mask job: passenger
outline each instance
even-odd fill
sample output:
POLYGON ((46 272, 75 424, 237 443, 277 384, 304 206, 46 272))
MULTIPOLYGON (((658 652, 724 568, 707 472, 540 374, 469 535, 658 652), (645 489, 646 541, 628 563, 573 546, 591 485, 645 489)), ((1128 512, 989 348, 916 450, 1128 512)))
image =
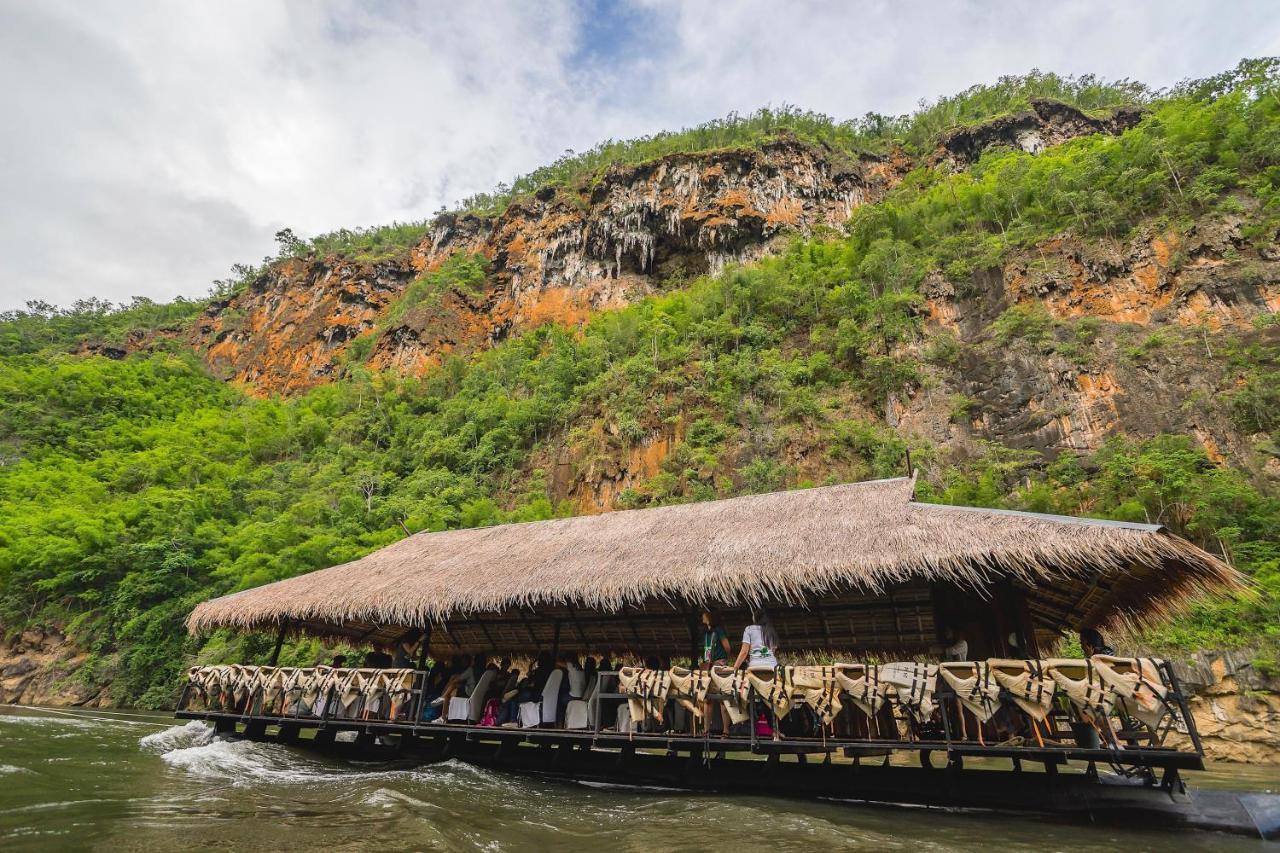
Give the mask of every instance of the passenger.
POLYGON ((949 644, 944 648, 943 660, 947 662, 963 662, 969 659, 968 643, 963 633, 953 628, 948 628, 944 634, 944 640, 949 644))
POLYGON ((429 722, 440 716, 441 712, 440 705, 436 701, 440 696, 449 680, 449 671, 443 661, 436 661, 429 671, 424 688, 422 711, 421 717, 424 722, 429 722))
POLYGON ((1116 652, 1114 648, 1107 644, 1104 637, 1098 629, 1090 627, 1080 630, 1079 641, 1085 657, 1091 657, 1095 655, 1101 655, 1114 656, 1116 652))
POLYGON ((534 664, 528 675, 519 682, 515 696, 505 702, 502 714, 503 725, 512 726, 519 725, 519 706, 526 702, 541 702, 543 689, 555 668, 553 658, 546 650, 539 652, 534 664))
MULTIPOLYGON (((470 655, 463 655, 454 659, 457 663, 457 669, 450 679, 440 697, 435 700, 435 704, 447 707, 449 700, 457 696, 467 697, 475 686, 479 676, 470 655)), ((478 656, 476 661, 480 663, 480 671, 483 671, 483 656, 478 656)))
POLYGON ((564 656, 564 662, 566 673, 565 682, 568 686, 568 692, 571 699, 581 699, 585 693, 586 685, 586 677, 582 668, 575 656, 564 656))
MULTIPOLYGON (((709 670, 714 666, 727 664, 732 648, 726 632, 720 623, 716 613, 708 608, 704 608, 701 614, 703 633, 702 655, 700 665, 703 670, 709 670)), ((731 725, 727 707, 723 703, 719 703, 722 731, 722 735, 727 736, 731 725)), ((703 704, 702 709, 704 724, 710 729, 710 702, 703 704)))
POLYGON ((372 651, 365 655, 363 662, 362 667, 368 669, 375 669, 390 668, 392 661, 392 657, 379 647, 375 647, 372 651))
POLYGON ((734 669, 743 668, 745 661, 746 669, 772 672, 777 668, 778 662, 775 655, 778 645, 777 635, 766 611, 762 608, 751 611, 751 624, 745 628, 740 649, 734 664, 734 669))
POLYGON ((563 720, 568 702, 575 698, 580 698, 584 688, 584 680, 581 669, 575 657, 567 654, 562 654, 557 661, 557 668, 563 670, 565 674, 560 683, 560 687, 557 696, 557 720, 563 720))
POLYGON ((416 631, 402 639, 395 649, 392 664, 393 668, 402 669, 414 668, 414 656, 417 650, 418 642, 422 632, 416 631))
POLYGON ((522 698, 532 694, 530 678, 522 673, 518 668, 512 668, 505 685, 504 691, 501 697, 502 705, 499 717, 499 724, 503 726, 519 726, 519 704, 523 701, 530 701, 522 698))
POLYGON ((498 664, 489 666, 497 672, 492 681, 491 686, 485 701, 495 698, 501 701, 505 701, 504 697, 506 693, 515 689, 519 679, 519 671, 513 668, 511 658, 505 656, 498 664))
POLYGON ((551 653, 543 649, 538 655, 529 679, 533 688, 540 695, 555 666, 551 653))
MULTIPOLYGON (((751 611, 751 623, 744 630, 742 644, 734 664, 734 669, 743 668, 772 676, 779 665, 775 654, 779 644, 776 632, 766 611, 762 607, 751 611)), ((756 728, 757 736, 770 737, 775 740, 779 739, 778 732, 769 724, 766 715, 754 711, 752 717, 756 728)))
POLYGON ((597 677, 597 664, 595 658, 588 656, 584 659, 583 666, 583 670, 585 682, 585 695, 590 693, 597 677))
POLYGON ((330 666, 334 669, 341 669, 345 667, 346 663, 346 657, 343 655, 335 655, 333 658, 330 666))
POLYGON ((647 656, 644 660, 644 668, 652 670, 661 670, 663 669, 661 657, 655 654, 647 656))
MULTIPOLYGON (((614 710, 626 700, 600 700, 598 712, 602 715, 602 719, 614 719, 614 710)), ((606 673, 616 673, 619 664, 613 660, 610 653, 606 653, 601 659, 598 665, 597 672, 601 674, 606 673)), ((605 678, 599 686, 599 692, 606 692, 617 693, 619 688, 616 675, 606 677, 598 674, 597 679, 605 678)))

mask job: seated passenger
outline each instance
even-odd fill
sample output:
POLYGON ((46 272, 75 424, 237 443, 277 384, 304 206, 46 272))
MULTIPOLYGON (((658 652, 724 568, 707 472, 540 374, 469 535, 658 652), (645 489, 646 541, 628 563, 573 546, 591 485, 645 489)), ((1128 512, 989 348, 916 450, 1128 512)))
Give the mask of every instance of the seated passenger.
POLYGON ((477 677, 473 669, 471 656, 465 654, 454 658, 454 666, 453 671, 442 693, 433 703, 446 708, 448 703, 455 695, 466 696, 475 685, 477 677))
POLYGON ((564 656, 563 660, 566 671, 565 681, 568 686, 569 697, 573 699, 582 699, 585 692, 586 686, 586 676, 575 656, 564 656))
POLYGON ((589 656, 584 659, 583 666, 583 670, 585 685, 585 694, 589 694, 594 684, 597 674, 597 665, 595 659, 589 656))
POLYGON ((447 684, 449 679, 449 670, 442 661, 436 661, 428 672, 424 689, 421 719, 427 723, 441 715, 440 703, 436 702, 447 684))
POLYGON ((944 640, 949 644, 944 648, 943 658, 944 662, 963 662, 969 659, 968 643, 963 633, 955 629, 948 628, 944 634, 944 640))

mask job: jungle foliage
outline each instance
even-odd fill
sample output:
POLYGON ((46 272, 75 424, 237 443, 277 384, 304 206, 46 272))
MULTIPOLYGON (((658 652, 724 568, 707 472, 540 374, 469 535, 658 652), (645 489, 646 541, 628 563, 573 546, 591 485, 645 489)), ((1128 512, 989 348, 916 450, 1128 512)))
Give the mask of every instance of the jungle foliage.
MULTIPOLYGON (((1168 649, 1240 645, 1280 646, 1280 503, 1241 471, 1215 464, 1186 436, 1118 437, 1097 452, 1055 459, 991 444, 961 458, 890 428, 882 415, 895 401, 929 388, 977 345, 922 329, 923 286, 938 274, 960 286, 1010 253, 1061 232, 1105 240, 1154 223, 1171 228, 1214 211, 1245 211, 1252 238, 1273 239, 1280 220, 1280 103, 1275 83, 1247 83, 1165 97, 1138 128, 1117 137, 1086 137, 1039 154, 994 152, 965 175, 919 170, 881 202, 858 210, 845 234, 797 241, 781 254, 597 316, 579 330, 541 327, 412 379, 360 369, 294 399, 256 399, 211 377, 187 348, 151 349, 120 359, 66 354, 78 342, 176 323, 200 310, 197 303, 38 307, 0 317, 0 623, 8 632, 40 624, 61 626, 95 656, 79 677, 112 680, 115 701, 163 706, 191 655, 210 661, 261 648, 261 640, 187 639, 181 621, 198 600, 355 558, 414 531, 546 518, 576 511, 571 503, 554 504, 546 466, 567 447, 579 471, 628 453, 656 434, 680 436, 654 474, 619 496, 623 506, 645 506, 902 473, 907 449, 922 471, 921 496, 948 502, 1158 522, 1231 559, 1255 579, 1257 596, 1206 605, 1151 639, 1168 649)), ((1237 391, 1213 402, 1245 429, 1274 434, 1276 348, 1254 343, 1228 350, 1237 391)), ((1021 306, 994 321, 985 346, 1057 346, 1085 360, 1099 324, 1063 329, 1044 311, 1021 306)), ((453 264, 418 281, 392 311, 402 319, 429 307, 440 287, 475 288, 484 284, 483 260, 462 255, 453 264)), ((1029 92, 1026 82, 981 90, 946 106, 939 124, 1015 107, 1029 92)), ((1084 79, 1069 82, 1084 106, 1147 96, 1084 79)), ((763 135, 779 121, 810 122, 785 111, 740 130, 763 135)), ((951 418, 971 418, 977 400, 952 399, 951 418)), ((361 239, 333 238, 334 251, 366 251, 361 239)), ((298 645, 288 653, 300 661, 318 648, 298 645)), ((305 251, 286 234, 280 252, 305 251)))

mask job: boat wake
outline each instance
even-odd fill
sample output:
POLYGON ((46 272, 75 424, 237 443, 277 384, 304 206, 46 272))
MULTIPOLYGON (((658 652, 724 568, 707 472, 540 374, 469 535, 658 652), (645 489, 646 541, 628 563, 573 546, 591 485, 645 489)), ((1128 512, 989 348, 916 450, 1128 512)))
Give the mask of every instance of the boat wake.
POLYGON ((138 741, 145 751, 162 754, 181 748, 205 746, 213 741, 214 729, 202 721, 191 721, 184 725, 171 727, 162 731, 145 736, 138 741))
POLYGON ((216 737, 211 727, 198 720, 140 738, 139 744, 143 751, 158 755, 167 765, 199 779, 228 783, 234 786, 271 785, 307 785, 348 784, 366 781, 388 781, 411 782, 426 780, 440 781, 442 777, 467 777, 470 785, 490 778, 495 786, 501 783, 489 772, 461 762, 451 761, 425 766, 406 766, 403 762, 353 765, 327 761, 281 745, 243 740, 229 740, 216 737))

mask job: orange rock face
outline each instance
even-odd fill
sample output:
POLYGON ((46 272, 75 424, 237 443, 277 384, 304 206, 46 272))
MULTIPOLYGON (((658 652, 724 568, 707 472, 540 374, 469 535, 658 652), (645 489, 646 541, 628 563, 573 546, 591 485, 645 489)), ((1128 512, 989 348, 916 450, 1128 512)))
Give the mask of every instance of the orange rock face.
POLYGON ((419 374, 449 354, 476 351, 517 331, 552 322, 575 326, 594 313, 651 293, 660 280, 714 272, 728 263, 755 259, 770 251, 786 234, 844 222, 854 207, 881 196, 910 163, 903 158, 835 165, 827 152, 793 140, 781 140, 760 148, 671 156, 633 168, 612 168, 596 185, 575 194, 548 190, 511 206, 499 216, 445 215, 436 220, 420 242, 399 257, 371 264, 341 257, 296 259, 276 264, 243 293, 212 307, 198 322, 193 339, 215 371, 265 394, 301 391, 333 377, 352 342, 366 335, 374 339, 370 365, 419 374), (489 262, 487 279, 478 290, 450 289, 390 322, 384 315, 416 278, 430 274, 459 252, 484 256, 489 262))
MULTIPOLYGON (((571 325, 583 322, 592 312, 621 305, 653 291, 661 280, 684 280, 769 253, 791 234, 844 223, 855 207, 877 200, 916 164, 901 149, 853 158, 785 136, 759 147, 671 155, 636 166, 616 166, 579 187, 545 188, 493 217, 449 213, 435 219, 418 243, 389 258, 372 261, 353 256, 309 257, 275 263, 245 290, 210 307, 196 324, 191 340, 215 372, 263 394, 299 392, 336 376, 357 340, 356 357, 378 367, 419 374, 450 354, 474 352, 518 331, 549 322, 571 325), (389 313, 417 278, 430 275, 459 253, 486 257, 489 270, 481 287, 446 288, 410 309, 389 313)), ((1136 114, 1096 121, 1066 107, 1038 103, 1033 110, 948 139, 933 161, 962 168, 990 146, 1052 144, 1082 133, 1116 132, 1136 120, 1136 114)), ((1164 285, 1158 256, 1149 270, 1133 270, 1130 295, 1090 293, 1087 287, 1058 295, 1057 311, 1140 317, 1164 285)))

